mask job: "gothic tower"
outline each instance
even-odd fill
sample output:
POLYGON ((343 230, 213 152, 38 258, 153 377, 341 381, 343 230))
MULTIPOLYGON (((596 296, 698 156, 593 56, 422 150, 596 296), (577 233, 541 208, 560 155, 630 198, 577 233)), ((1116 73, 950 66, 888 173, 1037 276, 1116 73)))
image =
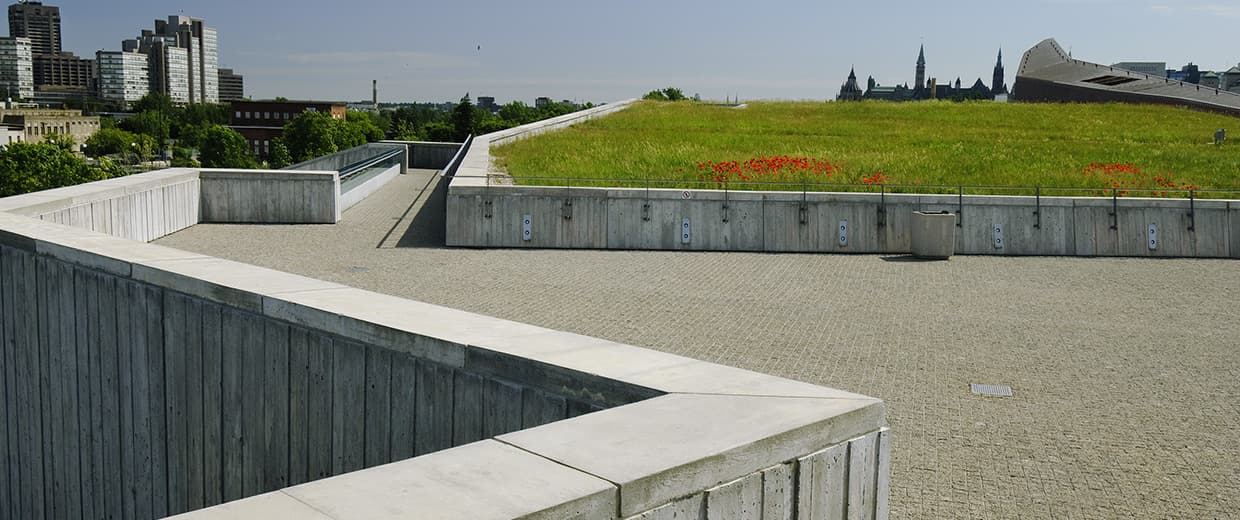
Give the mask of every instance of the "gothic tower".
POLYGON ((1007 88, 1004 82, 1005 75, 1002 63, 1002 52, 1000 48, 996 65, 994 69, 992 84, 991 93, 996 96, 1007 93, 1007 88))
POLYGON ((925 68, 924 47, 924 43, 919 51, 919 56, 916 65, 915 86, 915 90, 919 91, 925 88, 925 68))

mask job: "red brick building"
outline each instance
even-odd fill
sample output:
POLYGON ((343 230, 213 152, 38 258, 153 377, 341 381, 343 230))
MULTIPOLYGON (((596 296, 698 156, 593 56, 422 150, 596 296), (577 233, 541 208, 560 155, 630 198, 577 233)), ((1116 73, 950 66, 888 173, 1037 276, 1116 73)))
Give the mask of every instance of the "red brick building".
POLYGON ((270 156, 271 142, 282 135, 283 127, 301 112, 308 111, 315 111, 327 113, 334 119, 345 119, 347 111, 345 103, 336 102, 293 101, 233 101, 231 105, 230 127, 245 137, 252 153, 260 160, 267 160, 270 156))

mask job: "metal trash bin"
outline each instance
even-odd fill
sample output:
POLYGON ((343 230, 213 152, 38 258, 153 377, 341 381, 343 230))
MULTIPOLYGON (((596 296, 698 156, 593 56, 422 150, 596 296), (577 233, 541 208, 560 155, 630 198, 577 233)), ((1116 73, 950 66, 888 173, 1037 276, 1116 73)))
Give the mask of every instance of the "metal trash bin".
POLYGON ((913 215, 911 229, 911 254, 918 258, 931 259, 948 259, 954 253, 955 239, 956 215, 946 211, 936 212, 927 212, 915 211, 913 215))

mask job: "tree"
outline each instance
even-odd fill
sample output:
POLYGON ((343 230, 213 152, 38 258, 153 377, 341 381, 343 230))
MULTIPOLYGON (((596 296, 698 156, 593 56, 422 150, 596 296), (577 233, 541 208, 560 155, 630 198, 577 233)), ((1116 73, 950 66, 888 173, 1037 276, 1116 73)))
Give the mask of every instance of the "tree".
POLYGON ((433 142, 452 142, 455 138, 455 130, 452 126, 445 123, 435 122, 427 124, 424 128, 426 135, 426 140, 433 142))
POLYGON ((133 146, 139 139, 137 135, 117 128, 103 128, 91 135, 84 143, 84 153, 88 156, 96 158, 119 153, 131 151, 133 146))
MULTIPOLYGON (((351 126, 364 137, 363 143, 368 142, 375 142, 384 139, 384 132, 371 114, 367 112, 357 111, 349 111, 346 116, 345 123, 351 126)), ((348 146, 344 146, 340 143, 337 143, 339 149, 346 149, 356 145, 348 146)))
POLYGON ((151 137, 156 140, 157 144, 163 144, 171 135, 172 123, 176 115, 171 111, 162 111, 148 110, 136 114, 121 121, 119 126, 123 129, 136 134, 143 134, 151 137))
POLYGON ((422 139, 421 135, 419 134, 416 126, 408 120, 402 120, 395 122, 392 126, 392 130, 390 134, 390 139, 405 141, 418 141, 422 139))
POLYGON ((70 135, 55 133, 49 133, 44 137, 44 142, 54 145, 63 150, 72 152, 73 148, 76 143, 75 139, 70 135))
POLYGON ((458 142, 462 142, 474 131, 474 107, 469 96, 468 92, 460 101, 454 109, 452 113, 452 120, 454 132, 453 138, 458 142))
POLYGON ((229 128, 215 124, 204 133, 200 149, 200 159, 203 167, 214 168, 252 168, 256 165, 251 155, 245 138, 239 133, 229 128))
POLYGON ((522 125, 536 121, 538 115, 536 110, 520 101, 514 101, 501 106, 498 112, 499 117, 504 120, 518 125, 522 125))
POLYGON ((176 168, 197 168, 202 165, 192 157, 192 151, 188 148, 178 146, 174 148, 170 166, 176 168))
POLYGON ((56 145, 48 143, 26 143, 20 142, 9 145, 0 151, 0 194, 0 198, 9 196, 105 179, 121 171, 109 163, 99 167, 88 165, 71 152, 56 145))
POLYGON ((152 92, 145 95, 133 105, 133 111, 138 113, 147 111, 171 113, 174 109, 174 105, 171 98, 165 94, 157 92, 152 92))
POLYGON ((332 119, 324 113, 315 111, 306 111, 299 114, 284 126, 283 138, 294 162, 302 162, 338 151, 335 142, 335 131, 332 119))
POLYGON ((277 138, 272 141, 272 145, 269 163, 269 167, 275 169, 284 168, 294 164, 289 150, 282 138, 277 138))
POLYGON ((642 99, 660 101, 679 101, 687 99, 682 90, 674 87, 668 87, 661 90, 655 90, 648 92, 642 99))

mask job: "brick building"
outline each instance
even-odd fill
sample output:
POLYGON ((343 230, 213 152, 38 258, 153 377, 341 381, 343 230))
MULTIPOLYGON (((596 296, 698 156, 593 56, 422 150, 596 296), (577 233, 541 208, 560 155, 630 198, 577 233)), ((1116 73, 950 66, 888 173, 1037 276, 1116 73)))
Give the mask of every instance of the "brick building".
POLYGON ((303 111, 316 111, 326 113, 335 119, 344 119, 347 113, 346 104, 341 102, 289 101, 235 101, 231 103, 230 127, 245 137, 252 153, 260 160, 269 160, 271 142, 282 135, 284 125, 303 111))

